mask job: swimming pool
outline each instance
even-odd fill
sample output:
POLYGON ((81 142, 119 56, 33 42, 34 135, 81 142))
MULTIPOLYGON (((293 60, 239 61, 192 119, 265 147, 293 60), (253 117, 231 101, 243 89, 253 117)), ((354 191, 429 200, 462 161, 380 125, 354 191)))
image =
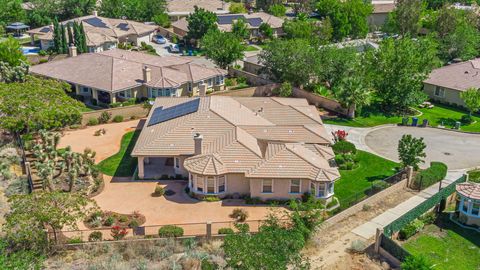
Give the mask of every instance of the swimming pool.
POLYGON ((38 54, 40 50, 40 48, 38 47, 22 47, 22 51, 24 55, 38 54))

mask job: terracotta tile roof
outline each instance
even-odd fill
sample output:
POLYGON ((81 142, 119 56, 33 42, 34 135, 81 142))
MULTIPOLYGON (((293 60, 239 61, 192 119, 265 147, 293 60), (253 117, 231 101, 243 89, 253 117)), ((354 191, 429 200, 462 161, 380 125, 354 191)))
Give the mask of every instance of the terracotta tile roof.
POLYGON ((465 183, 461 183, 456 185, 456 191, 463 196, 467 198, 476 200, 480 200, 480 183, 467 182, 465 183))
MULTIPOLYGON (((339 176, 338 170, 330 165, 329 160, 334 157, 329 138, 318 115, 309 115, 317 110, 302 99, 267 98, 253 97, 247 98, 220 96, 200 97, 199 107, 196 112, 156 124, 144 127, 132 152, 132 156, 193 156, 186 159, 184 163, 185 168, 191 172, 200 174, 213 175, 228 173, 245 173, 247 177, 258 178, 266 177, 281 178, 301 178, 319 181, 335 181, 339 176), (194 143, 193 136, 198 133, 203 136, 201 155, 194 156, 194 143), (273 115, 280 112, 280 116, 273 115)), ((193 98, 157 98, 152 110, 159 107, 167 108, 184 103, 193 98)), ((152 116, 147 118, 147 124, 152 116)))
POLYGON ((159 88, 178 87, 187 82, 195 82, 221 75, 228 74, 225 70, 214 68, 210 68, 191 63, 185 58, 173 56, 156 56, 138 52, 114 49, 97 53, 88 53, 77 56, 33 66, 29 69, 34 74, 49 77, 85 86, 110 92, 118 91, 142 85, 159 88), (146 66, 150 67, 151 71, 151 81, 144 83, 142 69, 146 66))
MULTIPOLYGON (((150 25, 129 20, 108 18, 93 15, 89 15, 61 22, 61 23, 65 25, 72 22, 83 23, 84 28, 87 38, 87 46, 97 46, 107 42, 117 42, 118 38, 130 35, 145 35, 154 32, 158 27, 155 25, 150 25)), ((27 31, 27 33, 38 35, 39 39, 48 40, 53 40, 52 30, 53 30, 51 26, 44 26, 27 31)))
POLYGON ((433 70, 430 75, 428 79, 423 82, 425 83, 435 85, 456 90, 461 91, 465 91, 470 88, 480 88, 480 58, 477 59, 449 65, 433 70))

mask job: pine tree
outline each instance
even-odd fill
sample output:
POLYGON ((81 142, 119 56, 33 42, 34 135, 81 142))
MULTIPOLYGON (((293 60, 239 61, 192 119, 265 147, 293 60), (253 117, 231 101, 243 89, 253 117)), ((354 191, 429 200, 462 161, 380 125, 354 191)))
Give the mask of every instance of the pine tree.
POLYGON ((66 34, 65 27, 62 23, 61 28, 61 32, 62 46, 62 50, 63 52, 61 53, 68 53, 68 43, 66 38, 66 34))
POLYGON ((74 44, 74 40, 71 24, 69 24, 71 23, 67 24, 68 42, 69 46, 73 44, 74 44))
POLYGON ((77 48, 78 53, 84 53, 82 43, 82 38, 80 28, 78 23, 74 21, 73 24, 73 25, 74 43, 77 48))
POLYGON ((59 25, 57 18, 55 18, 53 24, 53 36, 54 48, 55 52, 60 53, 62 53, 61 34, 60 28, 59 25))
POLYGON ((80 23, 80 30, 82 38, 82 51, 84 52, 88 52, 86 37, 86 35, 84 29, 83 23, 80 23))

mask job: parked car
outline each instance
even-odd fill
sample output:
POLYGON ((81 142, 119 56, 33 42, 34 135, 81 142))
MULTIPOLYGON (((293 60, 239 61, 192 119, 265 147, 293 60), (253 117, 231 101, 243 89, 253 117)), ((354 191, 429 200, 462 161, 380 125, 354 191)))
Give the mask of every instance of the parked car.
POLYGON ((180 53, 180 49, 178 45, 179 44, 169 44, 168 47, 168 51, 171 53, 180 53))
POLYGON ((153 42, 157 43, 158 44, 165 44, 167 42, 166 38, 161 35, 157 35, 153 37, 153 42))

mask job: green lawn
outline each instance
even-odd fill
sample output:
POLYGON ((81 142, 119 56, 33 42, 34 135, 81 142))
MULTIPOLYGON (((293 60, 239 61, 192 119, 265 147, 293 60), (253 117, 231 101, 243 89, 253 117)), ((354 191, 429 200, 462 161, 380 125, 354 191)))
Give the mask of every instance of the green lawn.
POLYGON ((102 161, 98 165, 98 169, 103 173, 110 176, 125 177, 132 176, 137 165, 137 158, 131 156, 130 154, 132 151, 140 133, 140 130, 137 130, 126 133, 123 137, 121 141, 121 147, 118 153, 102 161))
POLYGON ((253 51, 257 51, 260 50, 256 47, 251 45, 250 45, 246 46, 246 47, 244 51, 249 52, 253 51))
MULTIPOLYGON (((468 112, 459 109, 444 105, 434 103, 435 107, 431 109, 421 108, 417 109, 423 114, 418 116, 420 124, 424 119, 428 119, 431 126, 443 125, 448 128, 452 128, 455 124, 456 121, 460 121, 461 117, 468 112)), ((402 122, 402 116, 387 116, 378 111, 370 114, 367 116, 359 116, 354 119, 337 118, 324 120, 325 123, 357 127, 369 127, 387 124, 397 124, 402 122)), ((473 132, 480 132, 480 115, 474 115, 473 118, 476 122, 465 126, 462 125, 461 130, 473 132)))
POLYGON ((480 169, 475 169, 477 170, 472 170, 468 172, 469 176, 469 181, 473 182, 480 183, 480 169))
POLYGON ((341 177, 335 184, 335 195, 339 200, 342 208, 348 206, 348 204, 367 196, 364 192, 372 186, 372 182, 376 180, 381 180, 395 174, 398 164, 367 152, 362 151, 358 151, 359 167, 353 170, 340 170, 341 177))
POLYGON ((434 265, 431 269, 446 270, 471 270, 480 269, 480 233, 476 232, 472 230, 464 229, 447 219, 449 218, 444 215, 441 219, 442 229, 436 225, 428 225, 418 234, 408 240, 403 246, 407 250, 415 256, 424 255, 430 263, 434 265))

